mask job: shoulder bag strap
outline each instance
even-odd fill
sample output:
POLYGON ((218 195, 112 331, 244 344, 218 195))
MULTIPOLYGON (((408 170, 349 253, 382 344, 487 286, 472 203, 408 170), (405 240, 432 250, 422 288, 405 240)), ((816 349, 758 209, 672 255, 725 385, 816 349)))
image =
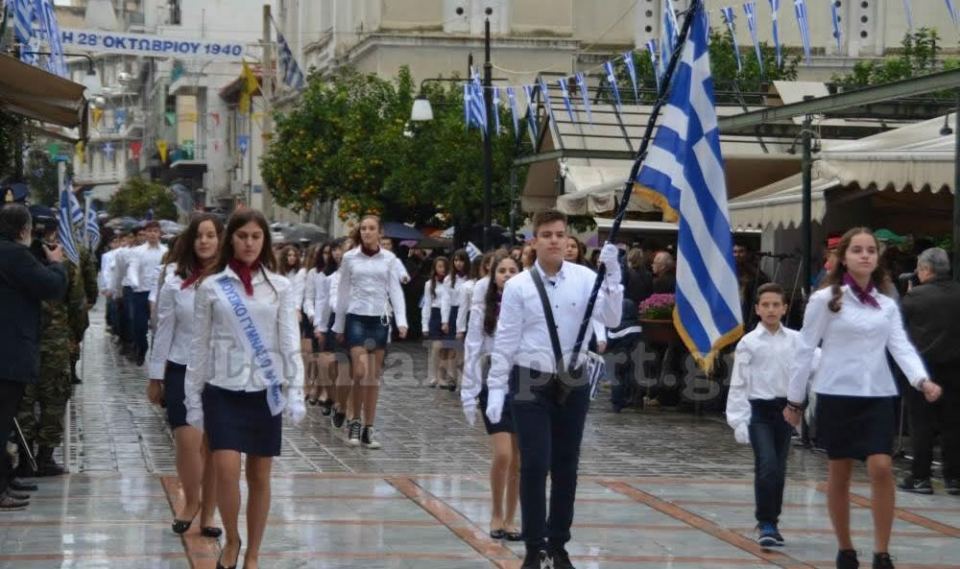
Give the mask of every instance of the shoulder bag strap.
POLYGON ((548 297, 541 277, 538 269, 534 266, 530 270, 531 277, 537 289, 541 302, 555 359, 556 371, 558 375, 562 373, 564 369, 564 362, 556 325, 548 297))

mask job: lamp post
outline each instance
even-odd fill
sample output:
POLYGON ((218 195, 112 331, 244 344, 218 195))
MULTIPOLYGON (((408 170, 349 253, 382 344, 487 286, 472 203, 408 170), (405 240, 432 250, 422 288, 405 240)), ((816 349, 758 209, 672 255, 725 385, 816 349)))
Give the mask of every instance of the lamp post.
POLYGON ((483 234, 482 247, 484 251, 489 250, 490 244, 492 188, 493 167, 492 158, 492 138, 494 134, 492 80, 492 71, 490 39, 490 16, 493 10, 489 6, 485 9, 484 40, 485 57, 484 68, 483 86, 486 123, 486 132, 483 139, 484 185, 483 218, 483 234))

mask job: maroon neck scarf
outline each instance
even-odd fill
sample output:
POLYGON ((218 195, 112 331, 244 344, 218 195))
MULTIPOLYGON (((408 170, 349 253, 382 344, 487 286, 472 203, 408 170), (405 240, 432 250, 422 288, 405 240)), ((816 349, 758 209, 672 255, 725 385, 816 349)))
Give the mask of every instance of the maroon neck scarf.
POLYGON ((184 280, 181 286, 181 290, 185 289, 197 282, 204 273, 205 272, 204 268, 201 264, 197 263, 192 269, 189 274, 188 278, 184 280))
POLYGON ((369 257, 375 256, 380 250, 379 246, 375 249, 369 249, 365 246, 361 244, 361 252, 365 255, 369 257))
POLYGON ((879 309, 881 305, 873 294, 875 287, 871 280, 865 290, 859 286, 849 273, 845 273, 843 277, 843 283, 851 288, 850 289, 861 303, 879 309))
POLYGON ((241 281, 248 296, 253 296, 254 292, 252 281, 253 273, 260 269, 260 265, 259 260, 255 261, 252 265, 248 265, 234 258, 229 261, 228 265, 237 275, 241 281))

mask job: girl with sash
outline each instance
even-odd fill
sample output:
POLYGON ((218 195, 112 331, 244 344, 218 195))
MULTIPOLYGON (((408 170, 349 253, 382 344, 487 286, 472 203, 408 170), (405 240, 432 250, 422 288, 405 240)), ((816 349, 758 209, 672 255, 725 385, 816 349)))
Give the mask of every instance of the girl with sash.
POLYGON ((353 419, 350 425, 348 441, 349 446, 363 446, 370 449, 380 448, 381 444, 374 437, 374 425, 382 371, 389 328, 388 302, 392 304, 400 338, 405 338, 408 330, 405 301, 399 279, 395 269, 394 254, 379 247, 383 229, 380 217, 366 214, 360 221, 358 233, 360 247, 346 252, 343 256, 340 272, 334 329, 340 342, 346 344, 350 352, 352 382, 354 387, 352 407, 353 419))
POLYGON ((297 314, 300 301, 290 280, 271 271, 275 264, 267 221, 259 211, 244 209, 235 212, 230 218, 216 265, 197 290, 194 308, 195 328, 186 376, 187 422, 206 431, 217 475, 218 507, 225 527, 226 539, 217 568, 236 568, 241 548, 238 520, 241 503, 240 489, 241 453, 246 454, 246 477, 249 493, 247 508, 247 548, 243 564, 246 569, 256 569, 270 506, 270 477, 273 457, 280 455, 283 412, 296 424, 305 416, 303 388, 304 378, 297 314))
MULTIPOLYGON (((472 303, 465 345, 465 360, 461 393, 461 399, 466 419, 471 426, 475 424, 479 397, 479 406, 486 408, 488 391, 484 378, 493 346, 503 289, 506 282, 521 271, 519 263, 505 252, 500 252, 494 256, 491 277, 492 286, 485 289, 483 303, 472 303)), ((509 407, 508 405, 498 423, 493 423, 483 414, 483 420, 487 433, 490 437, 493 456, 490 473, 490 484, 492 495, 492 509, 489 535, 494 539, 521 540, 521 534, 514 523, 519 497, 519 473, 520 455, 509 407)))
POLYGON ((194 328, 194 306, 195 294, 203 275, 216 261, 223 225, 217 217, 210 214, 195 215, 185 232, 178 239, 170 257, 156 301, 157 326, 148 367, 149 382, 148 397, 153 404, 165 406, 169 426, 173 432, 176 452, 176 469, 184 494, 182 506, 175 516, 172 528, 175 533, 183 534, 191 527, 193 519, 200 513, 200 532, 203 537, 218 538, 223 531, 213 525, 216 506, 216 480, 210 451, 204 441, 203 432, 187 423, 185 402, 184 381, 194 328))
POLYGON ((449 269, 449 263, 446 257, 438 256, 433 260, 431 275, 425 284, 421 309, 422 332, 429 340, 429 351, 428 364, 430 368, 428 386, 432 388, 438 387, 447 388, 449 384, 444 377, 444 362, 442 344, 443 339, 446 335, 447 327, 442 316, 444 305, 448 304, 447 295, 449 291, 444 283, 449 269))

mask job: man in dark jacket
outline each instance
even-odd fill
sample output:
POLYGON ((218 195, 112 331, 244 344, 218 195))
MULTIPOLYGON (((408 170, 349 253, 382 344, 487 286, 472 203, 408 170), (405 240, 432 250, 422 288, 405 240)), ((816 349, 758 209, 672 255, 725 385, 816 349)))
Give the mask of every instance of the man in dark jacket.
POLYGON ((921 284, 912 288, 902 299, 902 310, 909 336, 921 355, 927 367, 931 379, 943 387, 943 396, 935 403, 927 403, 922 396, 915 398, 916 390, 905 390, 911 423, 911 439, 913 450, 912 474, 899 485, 902 490, 917 493, 932 494, 931 473, 934 439, 939 428, 943 459, 943 475, 947 492, 960 496, 960 340, 960 283, 951 280, 950 262, 946 252, 939 248, 931 248, 922 252, 918 258, 916 275, 921 284))
MULTIPOLYGON (((5 444, 12 432, 14 419, 26 386, 37 381, 39 373, 39 336, 41 301, 64 297, 67 287, 66 270, 62 263, 63 255, 59 246, 45 247, 44 252, 50 264, 45 266, 38 262, 29 249, 32 232, 32 219, 28 209, 19 203, 0 207, 0 314, 4 314, 4 322, 0 329, 0 443, 5 444)), ((0 454, 0 511, 24 508, 26 503, 8 495, 8 487, 11 477, 11 465, 5 452, 0 454)))

